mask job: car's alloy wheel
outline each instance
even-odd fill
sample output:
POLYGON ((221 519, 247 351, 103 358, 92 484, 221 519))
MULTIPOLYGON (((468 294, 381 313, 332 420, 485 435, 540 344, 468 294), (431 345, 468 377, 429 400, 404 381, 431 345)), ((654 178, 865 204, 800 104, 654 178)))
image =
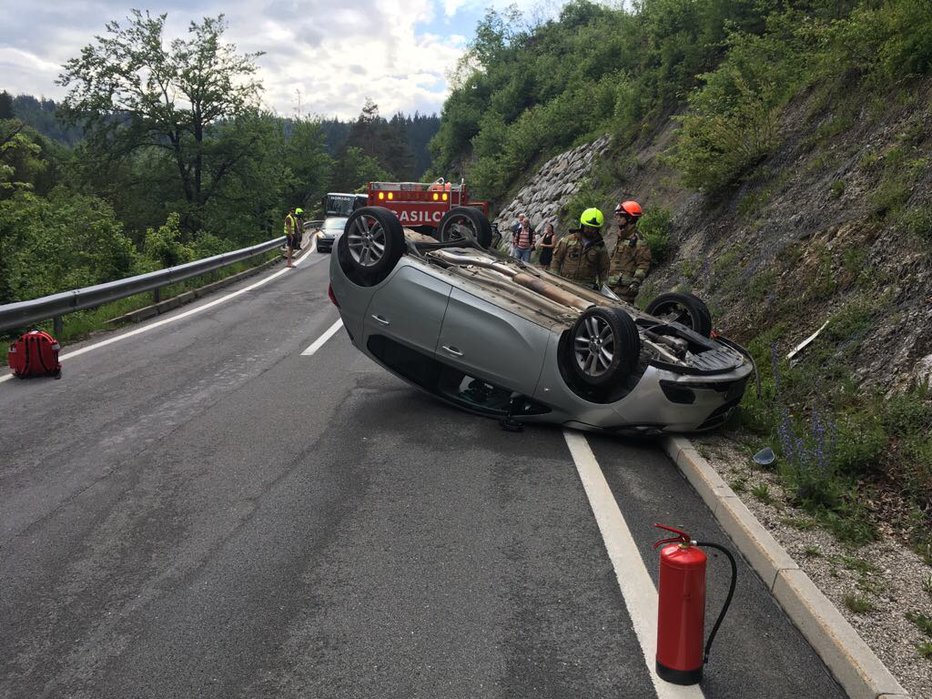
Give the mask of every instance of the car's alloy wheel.
POLYGON ((370 285, 378 283, 386 278, 404 252, 405 244, 403 228, 394 213, 382 207, 363 207, 353 212, 348 219, 343 234, 339 238, 337 243, 340 263, 345 273, 354 281, 362 285, 370 285))
POLYGON ((437 237, 442 242, 450 242, 472 238, 484 249, 488 249, 491 243, 493 234, 490 222, 480 210, 473 207, 454 207, 443 216, 437 230, 437 237))
POLYGON ((576 376, 590 386, 604 386, 627 377, 633 370, 639 358, 640 340, 636 324, 623 310, 613 308, 597 307, 585 310, 572 329, 571 369, 576 376))
POLYGON ((709 337, 712 330, 711 315, 706 304, 693 294, 671 292, 661 294, 648 304, 645 310, 649 314, 666 322, 676 322, 689 328, 705 337, 709 337))

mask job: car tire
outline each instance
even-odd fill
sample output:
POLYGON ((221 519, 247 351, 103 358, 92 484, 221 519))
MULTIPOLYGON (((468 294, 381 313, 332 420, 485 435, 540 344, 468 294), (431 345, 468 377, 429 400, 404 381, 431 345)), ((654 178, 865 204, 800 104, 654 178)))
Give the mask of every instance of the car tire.
POLYGON ((639 360, 641 344, 638 329, 633 319, 621 309, 600 306, 586 309, 572 327, 570 351, 566 355, 572 374, 588 386, 597 387, 607 386, 625 379, 632 373, 639 360))
POLYGON ((482 249, 488 249, 491 244, 493 235, 491 224, 484 214, 476 207, 461 206, 453 208, 445 214, 441 220, 437 230, 437 237, 440 242, 450 242, 467 239, 464 231, 474 238, 482 249))
POLYGON ((651 301, 645 309, 647 313, 661 320, 668 322, 676 322, 693 330, 704 337, 709 337, 712 330, 711 315, 706 304, 701 299, 690 293, 681 293, 672 292, 662 294, 651 301))
POLYGON ((363 286, 372 286, 384 280, 394 268, 406 249, 403 227, 393 212, 383 207, 363 207, 356 210, 349 216, 342 235, 338 239, 337 245, 339 262, 344 273, 354 282, 363 286))

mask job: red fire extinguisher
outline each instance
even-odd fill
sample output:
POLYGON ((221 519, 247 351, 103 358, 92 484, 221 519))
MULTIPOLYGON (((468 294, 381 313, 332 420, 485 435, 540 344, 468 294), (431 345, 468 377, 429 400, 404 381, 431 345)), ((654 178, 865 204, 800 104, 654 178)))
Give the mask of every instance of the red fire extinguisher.
POLYGON ((658 619, 656 669, 658 676, 666 681, 681 685, 695 684, 701 681, 703 665, 707 662, 712 642, 731 602, 735 590, 737 569, 734 557, 727 549, 714 543, 693 541, 684 531, 659 524, 654 526, 677 535, 655 542, 654 548, 667 544, 660 552, 660 561, 658 591, 658 619), (707 556, 699 547, 719 549, 729 558, 732 570, 730 587, 723 607, 703 650, 707 556))

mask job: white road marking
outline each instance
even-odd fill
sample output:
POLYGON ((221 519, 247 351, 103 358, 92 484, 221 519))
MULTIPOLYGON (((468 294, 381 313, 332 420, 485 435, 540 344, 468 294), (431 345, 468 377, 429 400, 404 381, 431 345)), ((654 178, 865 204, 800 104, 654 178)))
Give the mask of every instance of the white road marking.
POLYGON ((311 356, 327 342, 342 326, 342 319, 338 319, 328 330, 306 349, 301 354, 301 356, 311 356))
MULTIPOLYGON (((99 348, 148 332, 152 330, 197 314, 238 297, 243 294, 258 288, 289 272, 290 268, 283 268, 253 284, 202 305, 179 314, 150 324, 87 346, 77 350, 60 355, 58 359, 62 362, 99 348)), ((0 383, 14 377, 11 373, 0 377, 0 383)), ((294 261, 295 266, 299 265, 308 256, 305 255, 294 261)))
POLYGON ((626 522, 586 439, 581 433, 564 429, 564 437, 581 479, 611 561, 630 617, 644 656, 658 699, 699 699, 705 696, 698 685, 682 686, 669 683, 659 678, 655 672, 656 633, 658 595, 626 522))

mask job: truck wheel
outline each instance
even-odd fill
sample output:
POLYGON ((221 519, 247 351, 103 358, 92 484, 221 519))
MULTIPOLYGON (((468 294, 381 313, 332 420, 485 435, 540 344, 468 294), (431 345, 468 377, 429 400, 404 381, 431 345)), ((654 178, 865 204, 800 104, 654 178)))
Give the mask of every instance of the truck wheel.
POLYGON ((671 292, 661 294, 651 301, 645 309, 647 313, 666 322, 676 322, 689 328, 705 337, 709 337, 712 330, 711 315, 706 304, 693 294, 671 292))
POLYGON ((606 307, 593 307, 585 310, 573 326, 571 333, 572 346, 568 356, 571 372, 587 385, 595 387, 606 386, 625 379, 631 374, 638 362, 641 348, 638 329, 633 319, 621 309, 606 307))
POLYGON ((490 223, 481 211, 473 207, 463 206, 453 208, 444 215, 437 230, 437 237, 442 242, 448 242, 473 239, 484 249, 488 249, 492 240, 492 228, 490 223))
POLYGON ((384 280, 393 269, 405 250, 405 238, 401 224, 393 212, 383 207, 362 207, 352 212, 337 243, 339 263, 344 272, 354 282, 363 286, 372 286, 384 280))

